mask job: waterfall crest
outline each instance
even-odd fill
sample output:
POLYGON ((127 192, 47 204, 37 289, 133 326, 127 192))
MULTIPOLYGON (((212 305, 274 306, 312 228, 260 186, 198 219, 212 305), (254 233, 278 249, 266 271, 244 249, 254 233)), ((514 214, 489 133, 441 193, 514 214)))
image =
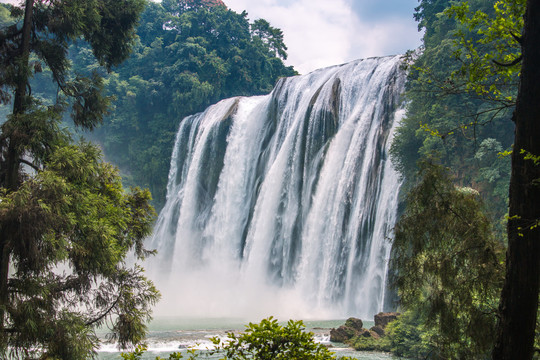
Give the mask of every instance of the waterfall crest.
POLYGON ((192 316, 236 317, 249 318, 272 315, 300 318, 320 318, 352 315, 367 318, 383 309, 387 264, 391 245, 387 240, 395 223, 400 182, 390 163, 387 153, 393 128, 403 114, 400 96, 404 88, 405 74, 400 68, 400 56, 361 60, 316 71, 307 75, 281 79, 270 95, 226 99, 181 122, 172 156, 166 204, 159 216, 149 247, 159 251, 150 268, 164 295, 166 312, 192 316))

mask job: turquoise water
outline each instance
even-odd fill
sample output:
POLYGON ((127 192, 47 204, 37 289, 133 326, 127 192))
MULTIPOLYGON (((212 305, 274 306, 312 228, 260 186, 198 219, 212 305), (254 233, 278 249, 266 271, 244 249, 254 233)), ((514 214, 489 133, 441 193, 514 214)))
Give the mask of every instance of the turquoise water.
MULTIPOLYGON (((155 359, 156 356, 167 357, 169 353, 177 351, 185 352, 189 348, 203 350, 211 347, 210 338, 217 336, 225 338, 228 332, 242 332, 248 322, 240 319, 206 319, 163 317, 165 318, 157 318, 149 324, 149 331, 147 339, 148 350, 143 360, 155 359)), ((338 320, 304 321, 307 330, 314 333, 316 341, 332 346, 331 350, 339 356, 352 356, 357 359, 370 360, 384 360, 397 359, 390 354, 371 352, 358 352, 339 344, 330 343, 329 338, 330 329, 344 324, 345 319, 338 320)), ((121 359, 119 352, 114 344, 103 344, 98 354, 98 360, 116 360, 121 359)), ((364 321, 364 327, 373 327, 373 322, 364 321)))

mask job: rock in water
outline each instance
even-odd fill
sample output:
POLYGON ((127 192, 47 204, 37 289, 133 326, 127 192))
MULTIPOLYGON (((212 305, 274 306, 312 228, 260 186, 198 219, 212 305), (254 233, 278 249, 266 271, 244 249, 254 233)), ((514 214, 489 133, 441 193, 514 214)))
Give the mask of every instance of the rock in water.
POLYGON ((330 332, 330 341, 335 342, 345 343, 352 338, 358 336, 362 334, 367 330, 363 328, 363 323, 361 319, 350 317, 345 323, 345 324, 336 329, 332 329, 330 332))
POLYGON ((345 326, 356 330, 360 332, 363 328, 363 324, 362 320, 357 318, 351 317, 345 322, 345 326))
POLYGON ((330 334, 330 341, 333 342, 344 343, 350 339, 355 335, 350 335, 348 328, 344 326, 340 326, 339 328, 335 329, 336 328, 331 329, 330 334))

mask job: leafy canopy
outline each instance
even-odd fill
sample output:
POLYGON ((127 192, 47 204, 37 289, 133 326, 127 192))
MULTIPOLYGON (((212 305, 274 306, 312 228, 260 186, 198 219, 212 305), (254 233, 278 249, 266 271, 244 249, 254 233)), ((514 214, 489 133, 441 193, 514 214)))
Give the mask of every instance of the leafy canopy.
MULTIPOLYGON (((134 48, 134 54, 122 65, 106 76, 105 87, 108 94, 118 99, 111 113, 104 120, 104 125, 92 135, 103 146, 106 156, 118 165, 130 183, 150 188, 158 206, 164 202, 171 152, 179 122, 186 116, 202 111, 210 105, 228 97, 258 95, 270 93, 278 78, 297 74, 292 68, 285 66, 282 60, 287 56, 282 31, 270 25, 266 20, 260 19, 250 22, 246 12, 238 13, 219 5, 212 6, 206 1, 191 1, 167 0, 160 3, 150 2, 143 13, 137 32, 140 40, 134 48)), ((82 46, 74 46, 71 50, 74 66, 80 73, 91 74, 96 65, 91 56, 91 50, 82 46)))
POLYGON ((521 34, 523 27, 523 15, 525 11, 525 0, 508 0, 504 1, 495 1, 492 14, 479 10, 473 11, 468 2, 462 2, 454 5, 445 10, 445 15, 456 19, 460 25, 455 33, 456 49, 453 55, 462 62, 460 68, 452 73, 452 79, 466 78, 466 90, 487 99, 509 104, 515 104, 515 92, 507 92, 508 86, 516 88, 521 66, 521 34))
POLYGON ((419 53, 409 58, 410 62, 406 96, 408 100, 407 114, 397 130, 391 149, 391 154, 396 167, 406 180, 404 190, 408 190, 415 184, 417 162, 435 154, 444 166, 448 167, 461 184, 477 189, 485 202, 490 204, 489 212, 502 238, 504 235, 504 219, 507 212, 508 196, 507 188, 510 175, 510 159, 502 155, 511 150, 514 125, 510 120, 517 91, 518 64, 505 67, 496 64, 493 60, 501 62, 508 61, 501 52, 506 43, 510 53, 519 56, 515 38, 510 35, 511 31, 519 32, 519 22, 506 23, 517 18, 519 11, 519 1, 495 2, 484 0, 476 0, 453 2, 446 0, 422 0, 417 10, 417 18, 420 22, 419 27, 425 30, 423 41, 424 47, 419 53), (475 15, 477 20, 466 20, 475 15))
POLYGON ((0 357, 19 359, 58 359, 73 360, 94 357, 99 342, 95 329, 107 325, 111 331, 110 337, 123 347, 142 341, 150 315, 150 309, 160 296, 152 283, 146 279, 140 266, 127 266, 128 253, 133 252, 140 260, 151 253, 143 249, 143 240, 150 232, 154 215, 149 191, 136 188, 124 191, 117 169, 102 160, 102 156, 97 147, 84 141, 73 142, 68 131, 60 126, 63 112, 71 105, 74 124, 84 129, 91 129, 100 123, 112 100, 102 95, 103 81, 96 71, 88 76, 71 73, 67 50, 70 44, 83 37, 89 43, 97 62, 108 68, 119 63, 127 57, 134 40, 134 27, 144 4, 143 0, 112 1, 108 0, 63 1, 28 0, 17 7, 12 5, 9 18, 0 29, 0 101, 13 105, 13 111, 1 125, 0 142, 0 357), (57 96, 46 103, 32 94, 31 77, 46 70, 57 87, 57 96))

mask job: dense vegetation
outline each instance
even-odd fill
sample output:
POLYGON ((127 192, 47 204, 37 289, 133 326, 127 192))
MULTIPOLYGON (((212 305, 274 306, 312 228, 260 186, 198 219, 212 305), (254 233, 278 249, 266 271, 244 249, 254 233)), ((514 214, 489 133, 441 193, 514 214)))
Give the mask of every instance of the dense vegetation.
POLYGON ((94 354, 100 343, 94 329, 105 324, 109 325, 112 337, 122 346, 140 342, 144 336, 152 306, 160 296, 140 267, 126 265, 127 252, 134 252, 139 259, 149 254, 143 247, 143 240, 150 232, 154 215, 149 191, 136 188, 124 191, 116 168, 102 161, 100 150, 85 141, 74 142, 61 123, 63 113, 70 108, 72 121, 79 128, 92 129, 100 123, 110 104, 110 99, 102 95, 103 81, 97 72, 87 77, 73 74, 66 56, 69 43, 81 38, 86 40, 97 63, 106 67, 117 65, 127 57, 135 38, 134 27, 144 6, 143 0, 127 0, 120 3, 115 0, 89 0, 58 2, 28 0, 8 13, 1 7, 2 26, 0 30, 0 102, 14 106, 2 123, 0 137, 0 358, 85 360, 94 354), (53 103, 50 98, 45 102, 33 94, 30 78, 46 68, 59 89, 53 103))
MULTIPOLYGON (((143 12, 137 32, 139 37, 132 56, 123 64, 107 75, 104 84, 108 94, 117 98, 113 110, 105 119, 104 124, 91 136, 102 145, 106 157, 120 167, 128 182, 151 189, 157 208, 163 203, 173 143, 179 123, 183 117, 203 110, 211 104, 228 97, 244 95, 258 95, 270 92, 278 78, 296 74, 293 69, 284 65, 282 59, 286 59, 287 55, 282 32, 262 19, 249 23, 246 12, 239 14, 220 5, 207 7, 201 0, 186 3, 179 0, 166 0, 159 3, 149 2, 143 12)), ((83 73, 89 73, 96 67, 90 49, 78 43, 71 51, 74 68, 83 73)))
POLYGON ((456 359, 465 358, 532 359, 535 328, 538 349, 538 319, 539 255, 538 227, 540 190, 537 183, 540 176, 537 135, 539 93, 536 87, 540 76, 538 46, 538 5, 524 0, 489 1, 475 0, 458 2, 420 0, 415 16, 424 32, 424 47, 420 54, 410 54, 410 78, 407 95, 409 102, 407 117, 400 127, 392 148, 392 154, 400 171, 406 178, 407 206, 397 227, 393 261, 397 272, 396 283, 405 315, 394 324, 388 339, 396 352, 413 358, 456 359), (439 170, 415 173, 418 160, 435 158, 451 171, 450 177, 439 170), (470 186, 478 190, 488 207, 482 209, 474 192, 463 194, 463 186, 470 186), (508 244, 505 277, 501 274, 500 246, 508 244), (493 232, 483 216, 485 211, 497 225, 497 241, 493 240, 493 232), (502 225, 508 221, 507 233, 502 225))
MULTIPOLYGON (((437 157, 440 163, 450 169, 456 182, 463 186, 471 186, 479 191, 489 207, 492 218, 496 223, 503 222, 507 212, 510 159, 500 154, 511 149, 514 124, 510 121, 517 89, 517 73, 498 89, 505 94, 502 99, 491 94, 471 91, 470 77, 461 66, 469 60, 467 48, 459 42, 460 33, 469 40, 479 36, 444 11, 450 9, 451 1, 421 1, 414 16, 419 22, 419 28, 425 31, 422 51, 417 57, 411 56, 410 74, 407 86, 407 98, 410 102, 407 109, 407 116, 398 130, 391 151, 399 170, 407 180, 405 191, 414 185, 417 175, 417 162, 421 159, 437 157)), ((492 16, 494 12, 493 2, 484 0, 467 1, 472 11, 480 10, 492 16)), ((505 227, 501 224, 498 228, 502 235, 505 227)), ((484 45, 478 51, 485 51, 488 45, 484 45)))

